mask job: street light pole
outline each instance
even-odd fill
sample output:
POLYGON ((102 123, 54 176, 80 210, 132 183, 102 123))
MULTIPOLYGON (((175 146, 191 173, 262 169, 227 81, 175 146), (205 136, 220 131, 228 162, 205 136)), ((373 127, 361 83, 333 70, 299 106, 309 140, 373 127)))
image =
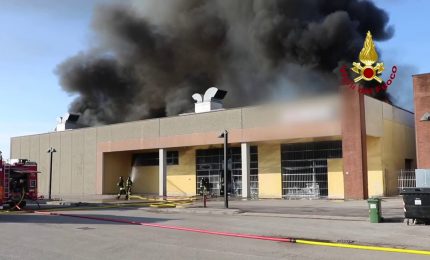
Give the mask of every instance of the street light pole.
POLYGON ((53 153, 57 152, 56 151, 53 147, 49 147, 51 148, 46 152, 49 153, 50 153, 50 165, 49 182, 49 192, 48 199, 51 200, 52 183, 52 173, 53 157, 53 153))
POLYGON ((220 138, 224 138, 224 164, 223 168, 224 172, 224 204, 225 208, 228 208, 228 187, 227 189, 228 183, 227 175, 228 167, 227 155, 228 137, 228 132, 227 130, 223 130, 225 131, 218 137, 220 138))

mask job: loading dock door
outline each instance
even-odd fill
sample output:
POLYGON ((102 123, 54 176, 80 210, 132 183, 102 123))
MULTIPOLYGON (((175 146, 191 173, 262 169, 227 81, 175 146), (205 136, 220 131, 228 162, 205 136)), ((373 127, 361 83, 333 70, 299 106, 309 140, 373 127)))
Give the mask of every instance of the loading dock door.
MULTIPOLYGON (((223 162, 223 149, 219 148, 212 149, 201 149, 196 151, 196 191, 198 195, 200 182, 203 178, 207 178, 209 180, 210 188, 210 194, 214 196, 221 196, 222 194, 223 162)), ((231 147, 228 152, 228 161, 229 173, 228 171, 229 184, 228 189, 230 194, 234 196, 240 196, 242 190, 241 155, 241 151, 240 147, 231 147)))
MULTIPOLYGON (((210 188, 210 193, 214 196, 221 196, 222 194, 221 187, 222 189, 223 167, 223 149, 219 148, 215 148, 213 149, 200 149, 196 151, 196 194, 199 194, 199 185, 202 178, 206 178, 209 180, 210 188)), ((230 196, 242 196, 242 174, 241 151, 241 147, 231 147, 228 152, 228 163, 229 173, 228 171, 229 185, 228 189, 230 196)), ((250 191, 252 197, 258 197, 258 153, 257 146, 250 146, 250 191)))
POLYGON ((341 158, 342 156, 341 141, 323 141, 321 142, 303 143, 283 144, 281 147, 281 156, 282 192, 283 197, 288 199, 301 198, 308 198, 310 199, 323 198, 328 196, 327 168, 327 158, 341 158))

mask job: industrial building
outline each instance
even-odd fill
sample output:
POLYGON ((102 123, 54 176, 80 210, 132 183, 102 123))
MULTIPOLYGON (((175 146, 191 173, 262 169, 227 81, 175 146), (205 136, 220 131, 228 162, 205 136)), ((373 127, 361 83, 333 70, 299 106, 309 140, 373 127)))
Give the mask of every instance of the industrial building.
MULTIPOLYGON (((235 197, 284 198, 308 197, 313 198, 362 199, 376 195, 392 195, 397 193, 397 176, 400 169, 416 168, 414 114, 347 88, 342 94, 286 103, 228 109, 224 109, 219 104, 225 93, 209 93, 210 98, 193 96, 197 103, 195 113, 124 123, 60 131, 35 135, 15 137, 11 139, 11 158, 27 158, 38 163, 40 172, 38 186, 41 194, 48 194, 49 172, 49 155, 46 151, 51 147, 56 149, 53 159, 52 193, 57 196, 115 194, 117 190, 116 184, 119 177, 133 176, 133 193, 167 196, 192 196, 198 194, 199 182, 202 178, 208 178, 212 195, 219 195, 222 181, 223 164, 222 139, 218 137, 223 130, 229 131, 229 152, 228 156, 229 174, 229 193, 235 197)), ((426 159, 419 156, 417 162, 427 163, 426 159)), ((424 129, 424 133, 419 132, 417 138, 430 132, 424 129)), ((423 84, 430 85, 427 77, 423 84)), ((419 76, 415 81, 424 82, 419 76)), ((423 148, 424 154, 430 147, 423 148)))

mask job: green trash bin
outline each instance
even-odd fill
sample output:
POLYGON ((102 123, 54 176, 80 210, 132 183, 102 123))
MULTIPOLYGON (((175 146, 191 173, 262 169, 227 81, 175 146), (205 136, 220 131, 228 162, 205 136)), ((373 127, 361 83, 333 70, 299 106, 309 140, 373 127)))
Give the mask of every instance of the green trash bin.
POLYGON ((371 223, 380 223, 382 219, 381 214, 381 199, 379 198, 370 198, 368 199, 369 211, 369 218, 371 223))

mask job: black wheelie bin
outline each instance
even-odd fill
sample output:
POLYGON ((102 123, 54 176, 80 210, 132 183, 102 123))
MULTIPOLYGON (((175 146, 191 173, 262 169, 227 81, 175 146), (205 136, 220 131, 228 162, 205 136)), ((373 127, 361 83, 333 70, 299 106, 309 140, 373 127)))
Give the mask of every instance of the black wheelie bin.
POLYGON ((413 224, 419 223, 430 224, 430 188, 421 188, 415 187, 417 188, 402 188, 400 194, 403 195, 404 210, 406 222, 408 225, 411 220, 413 224))

